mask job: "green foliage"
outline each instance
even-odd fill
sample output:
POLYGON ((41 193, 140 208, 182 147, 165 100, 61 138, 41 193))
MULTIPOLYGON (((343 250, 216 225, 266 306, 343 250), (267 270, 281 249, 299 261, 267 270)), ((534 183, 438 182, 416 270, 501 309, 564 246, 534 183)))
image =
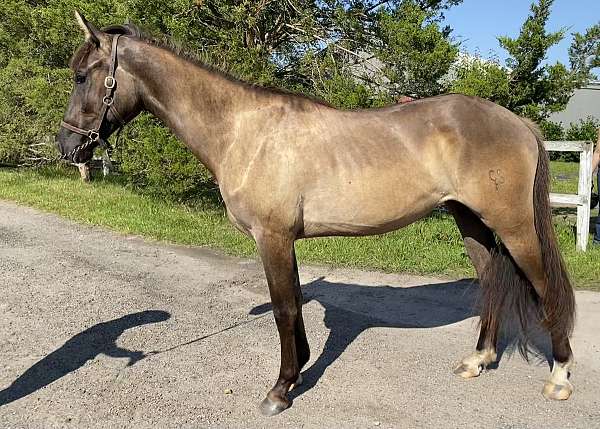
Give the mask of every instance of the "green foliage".
POLYGON ((554 0, 539 0, 531 5, 531 13, 523 24, 518 37, 514 38, 506 36, 498 38, 501 47, 507 50, 510 55, 504 67, 492 61, 481 60, 467 61, 457 66, 456 79, 451 86, 452 91, 483 97, 502 105, 518 114, 528 117, 542 124, 551 113, 564 110, 575 89, 583 85, 585 81, 577 70, 569 69, 563 64, 544 65, 548 50, 564 38, 564 29, 554 33, 547 33, 546 27, 554 0))
POLYGON ((0 163, 13 164, 34 163, 40 158, 51 158, 55 156, 53 135, 62 116, 62 108, 66 103, 69 92, 70 73, 66 70, 46 67, 29 58, 17 58, 9 60, 5 66, 0 68, 0 85, 3 89, 0 93, 0 163))
POLYGON ((450 40, 449 31, 441 29, 434 19, 435 15, 431 12, 424 11, 414 1, 404 1, 395 9, 381 9, 378 15, 376 33, 380 42, 375 51, 378 59, 382 61, 384 65, 383 71, 396 95, 408 95, 420 97, 434 96, 446 90, 442 79, 448 72, 458 53, 458 46, 450 40))
POLYGON ((335 107, 346 109, 352 109, 381 106, 386 104, 386 99, 376 94, 365 85, 357 82, 349 75, 335 70, 329 77, 322 82, 322 86, 316 87, 317 97, 322 98, 335 107))
POLYGON ((582 83, 576 79, 576 74, 559 63, 552 65, 542 65, 550 48, 560 42, 564 37, 564 30, 552 33, 546 32, 546 27, 554 0, 539 0, 531 5, 531 14, 525 21, 517 38, 512 38, 505 36, 498 38, 501 46, 508 51, 510 57, 507 61, 507 65, 510 70, 510 96, 505 106, 511 110, 535 120, 542 120, 547 118, 550 113, 559 111, 565 108, 574 91, 582 83))
MULTIPOLYGON (((555 141, 565 140, 566 141, 589 141, 596 142, 598 137, 598 131, 600 128, 600 120, 590 116, 586 119, 572 124, 565 130, 561 124, 550 121, 541 121, 541 127, 546 140, 555 141)), ((555 160, 579 163, 579 154, 570 152, 550 152, 550 159, 555 160)))
POLYGON ((196 201, 206 205, 215 206, 219 204, 219 195, 215 185, 208 171, 203 167, 186 147, 154 118, 147 114, 143 114, 132 123, 127 129, 126 136, 116 148, 121 170, 128 180, 130 184, 147 193, 177 201, 196 201))
POLYGON ((572 45, 569 50, 571 68, 577 72, 580 78, 585 81, 596 79, 596 75, 592 73, 592 69, 600 67, 600 22, 586 30, 585 34, 577 33, 573 34, 574 38, 572 45))
POLYGON ((488 99, 505 106, 509 103, 511 91, 509 75, 507 70, 494 62, 481 59, 467 60, 458 63, 455 69, 456 77, 452 82, 450 88, 452 92, 468 95, 477 96, 488 99))
POLYGON ((317 54, 309 53, 304 56, 298 69, 310 84, 310 92, 301 83, 297 84, 298 89, 303 90, 313 96, 324 100, 337 108, 351 109, 382 106, 392 101, 387 93, 378 90, 352 74, 348 65, 341 64, 335 57, 335 48, 331 47, 324 52, 317 54))
POLYGON ((598 134, 598 130, 600 127, 600 120, 589 116, 586 120, 580 120, 579 123, 572 124, 565 132, 565 140, 583 140, 595 142, 597 141, 598 134))
POLYGON ((560 123, 553 122, 548 120, 540 121, 540 127, 544 135, 544 138, 549 141, 560 141, 564 140, 564 135, 565 131, 563 127, 560 123))

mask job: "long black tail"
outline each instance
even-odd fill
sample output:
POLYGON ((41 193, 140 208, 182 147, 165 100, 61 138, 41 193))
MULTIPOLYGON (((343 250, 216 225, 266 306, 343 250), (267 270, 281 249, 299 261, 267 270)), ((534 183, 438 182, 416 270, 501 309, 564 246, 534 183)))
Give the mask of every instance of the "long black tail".
POLYGON ((524 121, 537 138, 539 155, 534 185, 534 205, 535 227, 541 248, 543 268, 546 276, 546 288, 544 296, 538 297, 531 283, 518 267, 504 246, 500 244, 492 253, 491 258, 480 278, 482 289, 480 301, 480 324, 490 329, 497 329, 502 323, 502 319, 507 317, 507 312, 516 313, 523 334, 518 343, 519 350, 526 359, 529 351, 527 333, 529 325, 541 321, 547 329, 560 336, 569 336, 573 330, 575 311, 574 293, 558 247, 553 227, 549 195, 549 161, 543 143, 543 139, 535 124, 524 121))
POLYGON ((538 162, 534 185, 534 203, 535 225, 541 248, 543 266, 546 277, 546 289, 542 301, 544 312, 544 326, 552 332, 559 335, 570 336, 574 327, 575 311, 575 301, 574 292, 562 257, 558 247, 557 241, 553 227, 549 197, 550 176, 548 155, 545 150, 541 133, 534 124, 527 124, 536 136, 538 144, 538 162))

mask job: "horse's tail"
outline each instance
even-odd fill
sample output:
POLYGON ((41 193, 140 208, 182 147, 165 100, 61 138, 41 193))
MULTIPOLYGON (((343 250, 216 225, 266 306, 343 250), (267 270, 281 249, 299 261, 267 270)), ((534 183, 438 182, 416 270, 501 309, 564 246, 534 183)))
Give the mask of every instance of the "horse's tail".
POLYGON ((541 300, 544 313, 543 323, 547 329, 560 336, 568 337, 572 333, 575 316, 575 301, 574 292, 560 252, 553 227, 551 210, 549 198, 550 176, 549 167, 549 160, 544 146, 542 134, 537 125, 525 119, 525 123, 535 135, 538 143, 538 161, 534 184, 534 206, 535 226, 541 250, 543 268, 546 278, 546 286, 545 293, 541 300))
POLYGON ((541 133, 535 124, 527 120, 522 120, 535 135, 538 143, 538 163, 533 187, 534 223, 541 251, 542 263, 546 278, 546 289, 543 297, 537 296, 532 284, 515 262, 506 247, 500 244, 492 251, 490 260, 480 276, 480 283, 482 287, 480 302, 481 312, 480 322, 483 326, 492 327, 499 326, 507 316, 506 311, 513 312, 520 324, 520 328, 524 335, 518 340, 518 349, 526 359, 529 351, 528 326, 541 320, 546 328, 560 335, 570 335, 573 327, 575 306, 574 295, 557 243, 553 228, 549 195, 549 161, 544 147, 541 133))
POLYGON ((480 276, 481 293, 480 298, 480 324, 482 328, 490 329, 496 332, 506 321, 515 320, 519 322, 519 328, 522 334, 517 340, 516 344, 520 353, 527 360, 530 349, 529 345, 528 328, 531 323, 537 323, 540 318, 540 303, 535 294, 532 285, 523 273, 518 267, 504 245, 500 244, 492 250, 490 259, 480 276))

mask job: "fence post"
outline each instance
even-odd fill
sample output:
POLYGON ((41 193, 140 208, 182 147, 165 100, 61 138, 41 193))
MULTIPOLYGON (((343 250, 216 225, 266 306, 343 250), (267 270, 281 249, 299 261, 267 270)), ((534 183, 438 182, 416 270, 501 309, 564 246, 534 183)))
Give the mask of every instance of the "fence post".
POLYGON ((575 152, 580 152, 579 178, 577 194, 560 194, 550 193, 550 200, 553 207, 577 207, 577 241, 576 246, 577 250, 582 251, 586 250, 589 237, 590 203, 591 197, 592 175, 591 166, 593 153, 593 144, 589 141, 548 141, 544 143, 547 151, 575 152))
POLYGON ((591 168, 592 166, 593 147, 590 141, 583 148, 583 150, 580 154, 580 161, 579 176, 578 193, 582 198, 583 204, 577 207, 577 250, 585 251, 587 247, 589 236, 589 225, 591 210, 590 206, 591 200, 592 174, 591 168))

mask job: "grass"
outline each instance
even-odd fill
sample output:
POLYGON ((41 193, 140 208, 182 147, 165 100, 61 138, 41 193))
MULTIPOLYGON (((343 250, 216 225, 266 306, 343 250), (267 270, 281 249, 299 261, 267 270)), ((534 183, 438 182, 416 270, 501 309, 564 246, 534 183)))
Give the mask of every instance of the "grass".
MULTIPOLYGON (((116 231, 179 244, 216 247, 232 255, 251 256, 256 254, 254 243, 234 229, 220 209, 198 209, 146 195, 141 195, 114 180, 98 180, 88 184, 82 183, 73 172, 55 168, 40 170, 0 170, 0 198, 55 213, 78 222, 101 226, 116 231)), ((400 230, 385 235, 361 238, 325 238, 298 241, 297 252, 300 261, 340 266, 376 269, 386 271, 454 277, 473 276, 474 272, 453 219, 444 213, 436 212, 429 217, 400 230)), ((600 290, 600 249, 591 249, 585 253, 575 252, 575 239, 572 223, 559 219, 557 230, 561 248, 574 282, 578 287, 600 290)), ((563 187, 561 176, 555 182, 563 187)), ((571 166, 559 166, 571 172, 571 166)))
POLYGON ((551 164, 551 176, 552 174, 551 192, 557 193, 576 194, 578 193, 579 164, 570 162, 552 161, 551 164))

